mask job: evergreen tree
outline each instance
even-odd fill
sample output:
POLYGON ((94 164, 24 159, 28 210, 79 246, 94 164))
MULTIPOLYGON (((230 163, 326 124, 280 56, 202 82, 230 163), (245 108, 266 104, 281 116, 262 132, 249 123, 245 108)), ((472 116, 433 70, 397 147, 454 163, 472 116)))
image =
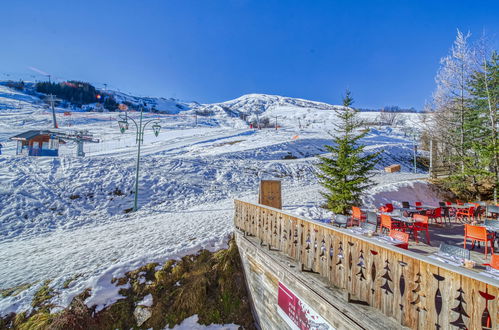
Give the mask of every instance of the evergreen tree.
POLYGON ((326 145, 325 148, 332 154, 331 157, 319 157, 320 161, 318 165, 320 183, 327 190, 321 193, 327 200, 327 208, 338 214, 345 214, 355 205, 359 204, 361 193, 372 184, 370 171, 374 168, 378 160, 378 153, 365 154, 364 150, 365 146, 359 142, 369 132, 366 130, 359 131, 362 124, 357 115, 357 111, 351 107, 353 100, 349 91, 347 91, 343 101, 344 108, 336 111, 338 122, 335 126, 338 134, 333 137, 333 145, 326 145))

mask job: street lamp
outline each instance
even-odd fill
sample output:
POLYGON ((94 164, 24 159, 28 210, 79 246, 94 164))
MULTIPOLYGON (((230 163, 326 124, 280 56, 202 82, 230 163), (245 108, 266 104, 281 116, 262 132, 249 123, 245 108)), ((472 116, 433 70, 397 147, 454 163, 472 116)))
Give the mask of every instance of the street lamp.
POLYGON ((134 119, 127 115, 119 115, 120 120, 118 122, 120 130, 122 134, 129 128, 128 119, 132 121, 136 128, 137 157, 136 170, 135 185, 135 189, 134 204, 133 211, 137 211, 138 207, 138 183, 139 177, 140 159, 140 155, 141 145, 143 142, 143 138, 146 126, 150 123, 153 123, 152 128, 155 136, 158 136, 161 127, 156 119, 149 120, 143 123, 143 108, 141 105, 141 109, 139 123, 137 123, 134 119))
POLYGON ((414 130, 411 133, 412 137, 413 137, 413 161, 414 173, 417 173, 417 147, 418 149, 417 141, 420 137, 420 133, 418 131, 414 130))

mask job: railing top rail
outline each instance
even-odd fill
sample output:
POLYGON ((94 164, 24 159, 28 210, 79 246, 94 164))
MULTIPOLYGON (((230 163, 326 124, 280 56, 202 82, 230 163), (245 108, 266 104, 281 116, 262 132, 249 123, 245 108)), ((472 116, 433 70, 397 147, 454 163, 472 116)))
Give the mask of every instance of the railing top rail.
POLYGON ((354 238, 369 243, 396 253, 405 255, 412 258, 459 274, 485 283, 494 286, 499 287, 499 280, 485 276, 477 272, 464 268, 441 262, 435 259, 433 259, 421 254, 407 250, 402 250, 393 246, 381 243, 371 238, 360 235, 354 235, 345 229, 339 228, 304 217, 299 216, 285 211, 264 205, 259 204, 236 199, 235 202, 242 203, 269 210, 304 221, 309 222, 316 226, 322 227, 354 238))

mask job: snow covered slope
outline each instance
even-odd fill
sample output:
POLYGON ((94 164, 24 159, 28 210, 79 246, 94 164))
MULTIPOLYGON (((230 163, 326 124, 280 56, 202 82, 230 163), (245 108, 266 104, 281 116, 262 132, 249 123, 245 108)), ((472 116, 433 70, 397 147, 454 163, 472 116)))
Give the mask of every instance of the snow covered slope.
MULTIPOLYGON (((330 134, 334 134, 335 106, 310 101, 263 95, 251 95, 219 104, 200 106, 213 111, 213 115, 193 117, 193 113, 201 108, 168 115, 147 113, 145 119, 157 119, 163 128, 157 138, 151 131, 146 131, 142 153, 138 212, 125 213, 133 204, 133 188, 136 159, 135 133, 131 130, 122 135, 117 128, 118 113, 73 112, 70 116, 64 116, 64 109, 57 109, 60 130, 87 130, 102 142, 85 145, 86 158, 77 158, 72 142, 62 146, 59 158, 15 156, 15 145, 8 137, 28 129, 48 129, 51 124, 51 114, 36 98, 0 86, 0 141, 4 146, 0 161, 0 290, 31 282, 31 287, 16 296, 0 298, 0 314, 29 309, 32 296, 46 280, 51 279, 51 285, 59 293, 52 299, 55 305, 66 306, 74 296, 87 287, 93 290, 87 304, 103 307, 119 298, 118 288, 111 283, 111 279, 145 263, 183 256, 203 248, 214 250, 223 247, 232 228, 233 198, 241 198, 256 201, 259 180, 274 178, 283 182, 285 208, 318 219, 328 216, 318 207, 323 203, 315 175, 316 156, 325 152, 324 145, 330 142, 330 134), (250 130, 239 114, 257 115, 277 116, 281 129, 250 130), (63 288, 63 282, 74 279, 67 288, 63 288)), ((415 200, 407 193, 413 179, 424 177, 424 173, 411 174, 412 141, 404 135, 404 127, 394 128, 382 127, 372 131, 364 140, 370 151, 382 151, 384 156, 377 173, 377 180, 385 186, 366 193, 365 202, 371 206, 395 195, 398 190, 404 191, 409 201, 415 200), (388 175, 380 171, 383 165, 400 162, 404 173, 388 175), (385 197, 382 191, 390 191, 385 197)), ((417 126, 419 118, 417 114, 404 114, 407 128, 417 126)), ((417 181, 417 191, 425 191, 425 183, 417 181)), ((428 204, 436 200, 428 189, 428 204)), ((367 119, 379 114, 362 113, 367 119)))

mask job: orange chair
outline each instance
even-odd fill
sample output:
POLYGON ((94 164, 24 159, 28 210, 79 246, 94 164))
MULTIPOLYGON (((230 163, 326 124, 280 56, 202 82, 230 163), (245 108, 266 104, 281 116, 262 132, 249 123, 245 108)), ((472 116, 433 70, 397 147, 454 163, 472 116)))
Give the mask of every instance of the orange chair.
POLYGON ((381 220, 381 224, 380 228, 382 233, 384 228, 385 229, 389 231, 387 232, 391 232, 393 230, 400 230, 404 232, 406 228, 403 223, 401 223, 397 221, 393 221, 390 215, 382 214, 380 216, 381 220))
POLYGON ((457 213, 456 214, 456 218, 457 218, 464 222, 464 219, 465 217, 469 219, 474 220, 475 216, 475 207, 473 206, 466 209, 458 209, 457 213))
POLYGON ((488 248, 487 243, 490 242, 491 249, 491 253, 493 256, 494 252, 493 243, 495 236, 493 233, 487 233, 487 229, 482 226, 478 226, 467 224, 465 224, 464 244, 464 248, 466 248, 468 238, 472 240, 472 247, 474 249, 475 241, 484 242, 485 248, 485 255, 488 256, 488 248))
POLYGON ((499 255, 495 254, 496 255, 492 254, 491 257, 490 263, 484 264, 482 265, 486 266, 490 266, 491 268, 499 270, 499 255))
POLYGON ((421 210, 423 209, 419 206, 422 206, 422 202, 415 202, 416 210, 421 210))
POLYGON ((365 214, 363 214, 360 208, 355 206, 352 206, 352 211, 351 224, 353 227, 353 222, 356 221, 357 223, 364 222, 365 222, 366 218, 365 214))
POLYGON ((426 232, 426 236, 427 244, 431 245, 430 241, 430 237, 428 227, 429 217, 427 216, 422 215, 418 214, 415 214, 414 217, 415 222, 413 224, 409 225, 409 228, 412 232, 415 239, 416 243, 418 243, 418 235, 420 231, 424 231, 426 232))
POLYGON ((389 234, 390 237, 403 242, 404 243, 393 245, 402 248, 407 250, 408 248, 409 234, 401 231, 395 230, 391 230, 389 234))

